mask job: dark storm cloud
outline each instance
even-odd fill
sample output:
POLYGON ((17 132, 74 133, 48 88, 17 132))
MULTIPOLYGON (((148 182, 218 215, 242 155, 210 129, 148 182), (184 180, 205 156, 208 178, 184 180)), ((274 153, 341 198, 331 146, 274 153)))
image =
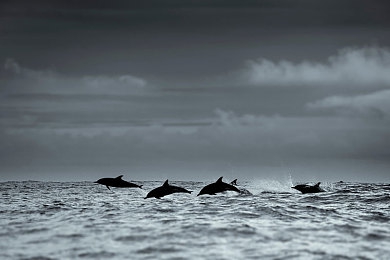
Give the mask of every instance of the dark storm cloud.
MULTIPOLYGON (((130 170, 141 179, 154 178, 175 169, 179 172, 196 172, 195 176, 215 174, 214 169, 224 170, 229 165, 251 170, 255 176, 262 166, 279 166, 284 162, 305 166, 313 159, 325 170, 328 163, 345 162, 350 171, 359 170, 356 161, 378 162, 388 170, 389 121, 390 57, 390 31, 389 6, 386 1, 278 1, 16 1, 1 2, 0 13, 0 61, 3 65, 0 71, 0 165, 2 173, 24 172, 23 176, 33 168, 38 172, 45 167, 72 169, 80 179, 89 179, 79 174, 86 169, 93 170, 99 175, 105 173, 105 167, 130 170)), ((341 169, 333 173, 334 178, 340 178, 341 169)))
POLYGON ((9 37, 19 33, 26 33, 26 35, 49 36, 65 34, 69 31, 84 31, 96 36, 100 33, 107 33, 111 30, 122 32, 142 31, 146 34, 149 29, 152 33, 177 32, 204 37, 210 32, 221 34, 239 29, 244 36, 246 31, 255 32, 254 28, 268 28, 267 34, 277 30, 285 31, 297 27, 323 29, 330 27, 346 27, 367 26, 387 28, 390 23, 386 15, 390 5, 383 1, 335 1, 286 1, 281 1, 124 1, 10 1, 3 4, 1 16, 4 23, 1 29, 9 33, 9 37))
MULTIPOLYGON (((327 24, 333 24, 358 23, 373 24, 388 23, 386 16, 387 11, 389 7, 387 1, 358 1, 354 0, 322 1, 298 0, 299 1, 281 0, 249 1, 208 1, 204 0, 196 1, 162 1, 156 0, 150 1, 106 1, 102 0, 98 1, 27 1, 20 1, 16 0, 3 3, 3 15, 8 16, 23 15, 40 16, 44 18, 51 18, 62 19, 64 15, 69 15, 72 20, 80 18, 100 16, 101 18, 110 17, 114 20, 118 18, 123 18, 127 15, 128 21, 133 21, 131 14, 136 18, 139 13, 148 12, 152 15, 157 15, 154 20, 159 20, 159 14, 169 13, 172 14, 180 12, 184 14, 200 14, 204 12, 212 14, 224 14, 224 12, 231 14, 233 19, 239 16, 245 20, 241 21, 245 24, 247 17, 243 16, 243 11, 247 14, 251 14, 264 11, 263 14, 271 16, 279 13, 282 14, 291 15, 275 21, 274 17, 258 17, 257 20, 262 21, 273 20, 275 25, 277 22, 286 23, 291 17, 295 17, 290 23, 300 22, 309 20, 313 23, 327 24)), ((187 17, 178 15, 183 19, 191 19, 194 17, 187 17)), ((199 20, 198 24, 204 22, 199 20)), ((139 19, 142 20, 140 15, 139 19)))
POLYGON ((112 73, 132 73, 142 76, 161 76, 171 79, 192 79, 224 72, 237 66, 243 60, 259 56, 271 58, 299 58, 304 55, 322 58, 338 48, 354 44, 366 44, 370 41, 377 41, 381 44, 390 44, 389 21, 386 17, 390 7, 383 1, 296 1, 108 1, 8 1, 3 4, 1 15, 2 48, 0 52, 1 61, 10 56, 32 68, 45 68, 53 66, 61 71, 77 74, 112 73))

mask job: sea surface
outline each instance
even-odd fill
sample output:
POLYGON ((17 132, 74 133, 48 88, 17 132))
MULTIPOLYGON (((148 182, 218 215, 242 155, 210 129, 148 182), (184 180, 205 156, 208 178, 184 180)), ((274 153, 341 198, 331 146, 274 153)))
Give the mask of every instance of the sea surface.
POLYGON ((162 185, 163 181, 135 182, 144 185, 143 189, 133 188, 112 188, 112 192, 104 186, 89 182, 39 182, 33 181, 0 183, 0 259, 213 259, 390 259, 390 184, 350 183, 323 183, 322 187, 328 192, 313 194, 301 194, 291 188, 292 183, 265 180, 252 182, 238 182, 240 188, 249 191, 242 194, 228 192, 214 196, 196 196, 201 188, 210 182, 173 181, 169 183, 195 191, 191 194, 177 193, 158 199, 143 199, 149 190, 162 185))

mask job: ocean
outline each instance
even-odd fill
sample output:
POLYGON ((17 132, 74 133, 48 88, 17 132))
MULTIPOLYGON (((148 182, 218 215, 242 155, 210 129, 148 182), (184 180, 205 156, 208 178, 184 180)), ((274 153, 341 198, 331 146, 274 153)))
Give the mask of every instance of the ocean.
POLYGON ((205 259, 390 259, 390 184, 356 183, 325 183, 321 185, 327 192, 312 194, 303 194, 291 188, 292 183, 264 180, 249 182, 238 182, 240 188, 250 191, 253 195, 227 192, 213 196, 196 196, 201 188, 211 182, 170 181, 171 184, 195 191, 191 194, 177 193, 158 199, 144 199, 148 191, 163 184, 164 180, 134 182, 143 185, 143 189, 133 188, 112 188, 112 192, 104 186, 89 182, 45 182, 29 181, 0 183, 0 259, 205 259))

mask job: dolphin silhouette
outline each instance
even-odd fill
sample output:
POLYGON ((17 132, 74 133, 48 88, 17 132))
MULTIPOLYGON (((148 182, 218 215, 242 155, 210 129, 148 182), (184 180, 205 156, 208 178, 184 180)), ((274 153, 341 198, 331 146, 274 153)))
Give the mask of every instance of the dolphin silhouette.
POLYGON ((209 184, 202 188, 198 195, 196 196, 199 196, 205 194, 214 195, 217 193, 223 192, 226 191, 235 191, 239 193, 240 193, 240 190, 234 186, 230 184, 223 182, 222 179, 224 177, 221 177, 214 183, 209 184))
POLYGON ((101 184, 104 185, 111 191, 110 186, 113 187, 118 187, 123 188, 127 187, 132 188, 142 188, 143 185, 139 185, 129 182, 122 180, 123 175, 121 175, 115 178, 102 178, 94 182, 95 183, 101 184))
POLYGON ((231 185, 236 186, 237 186, 238 190, 239 188, 240 194, 247 195, 253 195, 250 191, 244 188, 240 187, 239 186, 237 183, 237 179, 235 179, 231 182, 230 183, 231 185))
POLYGON ((313 185, 303 184, 297 185, 293 187, 292 188, 297 190, 303 193, 303 194, 308 193, 317 193, 326 191, 319 187, 321 183, 321 182, 316 183, 318 184, 313 185))
POLYGON ((162 197, 175 193, 190 193, 193 191, 189 191, 184 188, 176 186, 170 185, 168 182, 168 180, 166 180, 163 185, 154 189, 150 191, 144 199, 155 197, 155 198, 159 199, 162 197))

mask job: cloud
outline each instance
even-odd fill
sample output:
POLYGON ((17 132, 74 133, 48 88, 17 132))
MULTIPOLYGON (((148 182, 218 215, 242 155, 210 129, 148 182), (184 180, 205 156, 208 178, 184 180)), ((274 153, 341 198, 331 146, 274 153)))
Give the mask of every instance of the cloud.
POLYGON ((374 118, 390 118, 390 90, 383 90, 363 95, 349 96, 333 96, 329 97, 307 104, 308 109, 321 110, 331 110, 336 111, 344 115, 355 116, 360 116, 374 118))
MULTIPOLYGON (((10 59, 7 59, 4 65, 4 68, 5 70, 18 75, 22 73, 22 69, 17 62, 16 62, 12 59, 8 58, 10 59)), ((23 70, 25 72, 26 72, 24 68, 23 70)))
MULTIPOLYGON (((325 118, 266 116, 250 114, 239 115, 233 112, 217 109, 213 117, 208 119, 208 124, 199 125, 165 125, 125 126, 118 130, 114 126, 102 128, 90 126, 83 129, 62 129, 48 128, 22 129, 10 131, 0 130, 0 171, 11 172, 26 169, 28 173, 34 169, 39 172, 46 167, 53 168, 52 180, 58 170, 78 172, 77 178, 86 179, 93 175, 102 176, 124 172, 131 173, 132 178, 147 179, 154 179, 170 177, 192 179, 217 177, 222 170, 226 176, 233 167, 242 178, 253 175, 262 176, 270 173, 261 171, 262 167, 279 167, 285 162, 289 165, 302 165, 306 167, 310 162, 322 162, 308 174, 315 175, 332 161, 365 160, 380 162, 388 162, 390 158, 388 146, 390 142, 389 125, 383 122, 381 126, 370 126, 356 118, 341 118, 331 117, 325 118), (93 172, 90 176, 87 172, 93 172)), ((330 172, 323 176, 335 175, 340 178, 340 169, 336 173, 330 172)))
POLYGON ((142 89, 147 85, 147 81, 141 78, 136 77, 132 75, 88 75, 80 77, 74 77, 61 74, 52 70, 35 70, 22 67, 14 59, 6 59, 4 66, 5 73, 9 76, 6 79, 6 87, 3 87, 6 93, 15 94, 32 94, 32 93, 47 94, 115 94, 119 95, 124 94, 134 94, 142 92, 142 89))
POLYGON ((7 59, 0 74, 0 116, 0 128, 51 127, 75 127, 88 125, 121 124, 128 122, 141 121, 141 119, 135 119, 136 112, 141 99, 152 89, 146 80, 129 74, 119 75, 96 75, 74 76, 65 75, 52 70, 36 70, 20 66, 14 59, 7 59))
MULTIPOLYGON (((131 169, 153 166, 158 170, 151 174, 158 175, 162 168, 169 170, 180 166, 183 171, 202 169, 206 170, 228 165, 242 165, 246 167, 280 166, 281 161, 298 162, 304 165, 310 160, 321 160, 366 159, 387 162, 390 157, 388 147, 390 143, 389 120, 377 120, 367 121, 367 116, 386 117, 390 114, 389 102, 390 92, 386 86, 378 89, 364 89, 365 94, 355 94, 363 90, 343 91, 344 95, 334 92, 335 88, 322 88, 320 92, 313 88, 293 88, 289 91, 281 91, 277 88, 242 88, 235 85, 229 89, 214 88, 211 92, 206 86, 202 92, 184 91, 180 92, 152 91, 147 81, 130 75, 99 75, 74 77, 48 70, 34 70, 25 68, 12 60, 7 60, 4 66, 5 75, 3 79, 0 110, 0 165, 16 170, 21 165, 39 167, 43 166, 99 168, 109 166, 131 169), (338 117, 328 112, 343 110, 358 116, 350 117, 338 117), (304 110, 305 104, 311 111, 304 110)), ((263 76, 268 76, 268 82, 281 85, 289 85, 285 75, 295 84, 313 82, 345 84, 349 87, 363 78, 372 83, 387 84, 384 72, 379 69, 388 66, 387 51, 354 49, 349 49, 325 63, 317 63, 312 66, 288 62, 284 65, 271 62, 267 65, 271 72, 263 72, 263 76), (364 59, 371 72, 354 79, 351 73, 340 73, 329 81, 319 72, 328 71, 328 76, 338 68, 353 72, 352 63, 360 68, 364 59), (372 76, 374 66, 378 68, 378 77, 372 76)))
POLYGON ((294 63, 290 61, 283 61, 276 62, 265 59, 261 59, 254 61, 248 61, 247 69, 241 75, 241 80, 251 84, 264 86, 275 85, 301 85, 316 86, 320 85, 355 86, 359 86, 376 87, 380 85, 390 86, 390 50, 386 48, 371 47, 365 48, 346 48, 339 51, 337 55, 329 57, 326 62, 317 62, 305 61, 298 63, 294 63))
POLYGON ((37 164, 94 165, 98 164, 139 165, 166 163, 207 163, 223 164, 227 162, 254 165, 278 164, 281 158, 307 159, 312 158, 368 157, 385 156, 389 157, 388 146, 390 139, 387 128, 364 127, 365 123, 355 119, 327 118, 290 118, 278 116, 269 117, 253 115, 238 115, 229 111, 217 110, 214 117, 209 119, 209 124, 194 126, 173 126, 155 125, 139 127, 123 127, 119 132, 114 128, 92 128, 94 135, 86 129, 61 129, 61 131, 54 129, 30 129, 14 131, 3 131, 1 137, 2 145, 0 154, 4 165, 23 162, 37 164))

